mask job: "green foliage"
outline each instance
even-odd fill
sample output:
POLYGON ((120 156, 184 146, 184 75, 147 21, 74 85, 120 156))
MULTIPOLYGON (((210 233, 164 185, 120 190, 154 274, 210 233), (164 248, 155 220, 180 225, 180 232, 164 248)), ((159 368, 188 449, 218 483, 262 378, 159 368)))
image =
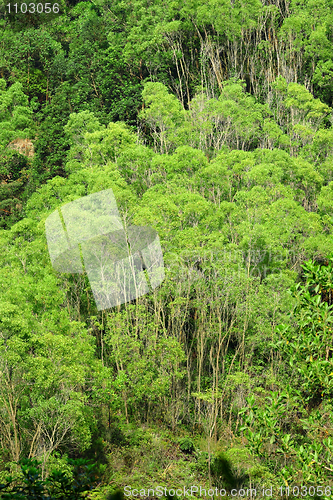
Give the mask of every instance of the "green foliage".
POLYGON ((309 261, 302 265, 306 285, 297 284, 294 290, 297 301, 293 312, 294 330, 289 329, 281 325, 280 329, 281 334, 287 343, 291 366, 295 365, 302 379, 302 391, 306 401, 325 397, 330 399, 333 395, 331 377, 333 373, 333 367, 331 362, 330 345, 331 332, 333 331, 332 298, 333 285, 332 280, 333 258, 329 256, 326 267, 309 261))
POLYGON ((6 88, 6 81, 2 78, 0 81, 0 99, 1 103, 0 108, 0 147, 2 151, 13 139, 30 137, 33 133, 33 126, 32 115, 33 111, 29 105, 28 98, 23 92, 21 83, 17 82, 7 89, 6 88))
POLYGON ((235 474, 232 469, 231 462, 225 457, 223 453, 220 453, 215 456, 213 461, 211 465, 211 469, 214 483, 214 486, 218 486, 219 489, 224 488, 228 491, 232 489, 239 489, 245 486, 249 478, 247 474, 239 475, 235 474))
POLYGON ((324 424, 326 412, 331 408, 332 389, 331 378, 333 371, 330 352, 330 343, 332 327, 331 303, 332 285, 332 257, 330 256, 324 266, 308 260, 302 265, 304 283, 297 283, 290 292, 296 298, 290 325, 282 324, 277 326, 277 332, 280 340, 273 342, 283 353, 289 365, 288 371, 291 382, 282 392, 272 392, 266 396, 264 401, 254 395, 248 398, 248 406, 239 412, 246 415, 244 428, 249 445, 256 455, 269 457, 273 455, 284 457, 284 465, 281 470, 281 475, 286 481, 295 466, 299 470, 297 480, 304 485, 308 481, 316 483, 322 479, 329 479, 329 464, 332 448, 330 435, 331 419, 324 424), (319 444, 317 436, 323 424, 327 429, 319 444), (292 457, 292 461, 286 460, 292 457))
POLYGON ((1 478, 10 470, 13 476, 12 495, 64 498, 79 498, 93 473, 82 461, 79 473, 65 457, 69 455, 99 462, 100 481, 91 498, 103 500, 109 484, 114 490, 130 483, 139 487, 143 481, 162 484, 240 485, 247 482, 272 485, 332 483, 332 331, 333 131, 332 127, 333 17, 332 0, 276 2, 208 0, 205 5, 196 0, 165 2, 95 0, 91 2, 59 1, 59 16, 7 15, 0 6, 0 419, 1 478), (97 311, 87 275, 57 273, 51 266, 45 235, 45 219, 55 210, 73 200, 112 187, 123 223, 156 228, 164 254, 165 278, 161 286, 141 298, 106 311, 97 311), (32 139, 35 152, 26 157, 12 149, 15 139, 32 139), (25 455, 32 458, 17 471, 17 461, 25 455))
POLYGON ((80 459, 67 461, 73 467, 73 477, 69 478, 66 474, 58 470, 53 470, 49 476, 43 480, 41 474, 40 463, 35 459, 20 459, 19 464, 21 469, 22 475, 21 485, 17 486, 10 477, 7 480, 7 484, 0 485, 1 499, 14 499, 19 500, 23 499, 34 500, 44 500, 67 499, 76 500, 86 497, 86 492, 92 490, 95 482, 96 484, 96 464, 91 464, 88 460, 80 459))
POLYGON ((195 447, 191 439, 187 438, 181 438, 179 441, 179 446, 181 450, 185 453, 189 453, 190 454, 194 451, 195 447))

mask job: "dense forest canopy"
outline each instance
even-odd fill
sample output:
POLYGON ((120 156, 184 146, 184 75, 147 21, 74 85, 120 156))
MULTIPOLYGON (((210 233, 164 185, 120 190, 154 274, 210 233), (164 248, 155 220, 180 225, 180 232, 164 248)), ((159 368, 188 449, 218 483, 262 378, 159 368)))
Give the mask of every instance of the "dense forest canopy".
MULTIPOLYGON (((333 238, 333 0, 151 0, 94 0, 82 2, 59 0, 59 13, 24 13, 23 1, 11 13, 4 1, 0 8, 0 482, 6 486, 9 473, 16 488, 40 471, 42 481, 73 481, 90 460, 96 473, 93 491, 86 498, 104 500, 111 491, 130 485, 146 498, 148 488, 206 487, 273 488, 277 498, 292 497, 284 488, 303 487, 302 498, 330 498, 333 487, 333 238), (52 267, 45 234, 45 220, 55 210, 76 199, 112 188, 124 225, 150 226, 159 234, 165 266, 165 278, 161 286, 134 301, 98 312, 86 274, 59 273, 52 267)), ((77 489, 76 498, 93 485, 86 482, 77 489)), ((0 498, 26 498, 12 492, 0 498)), ((46 498, 65 498, 55 491, 46 498)))

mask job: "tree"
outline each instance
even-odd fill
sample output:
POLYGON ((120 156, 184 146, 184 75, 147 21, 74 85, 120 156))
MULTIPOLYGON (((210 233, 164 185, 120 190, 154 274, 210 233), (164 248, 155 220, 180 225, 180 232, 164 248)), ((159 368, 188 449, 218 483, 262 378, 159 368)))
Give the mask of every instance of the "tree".
POLYGON ((23 138, 32 137, 33 131, 33 124, 32 117, 33 109, 29 106, 28 97, 22 92, 22 85, 18 81, 6 90, 6 82, 4 79, 0 79, 0 97, 1 101, 0 112, 0 146, 2 150, 7 146, 12 139, 19 137, 23 138))

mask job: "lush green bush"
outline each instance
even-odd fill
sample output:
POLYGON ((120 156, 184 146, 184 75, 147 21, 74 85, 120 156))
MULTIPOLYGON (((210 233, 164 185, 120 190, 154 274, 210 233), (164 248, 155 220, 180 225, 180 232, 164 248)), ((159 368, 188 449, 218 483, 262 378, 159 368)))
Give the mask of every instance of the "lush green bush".
POLYGON ((96 474, 97 470, 96 464, 91 464, 89 460, 82 459, 68 460, 73 469, 73 475, 71 479, 63 471, 53 470, 46 479, 42 479, 42 471, 40 466, 40 462, 34 459, 21 459, 19 463, 23 477, 19 484, 10 477, 8 477, 6 484, 0 484, 0 498, 4 500, 54 500, 59 499, 78 500, 85 497, 86 492, 92 490, 97 480, 96 474))
POLYGON ((194 444, 190 438, 186 437, 185 438, 181 438, 179 441, 179 446, 182 452, 190 454, 195 450, 195 448, 194 444))

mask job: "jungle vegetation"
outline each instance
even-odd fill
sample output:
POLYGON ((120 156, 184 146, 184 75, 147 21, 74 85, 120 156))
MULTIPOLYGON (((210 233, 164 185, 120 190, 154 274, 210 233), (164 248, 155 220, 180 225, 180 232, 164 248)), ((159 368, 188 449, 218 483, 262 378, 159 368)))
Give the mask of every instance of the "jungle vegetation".
POLYGON ((109 494, 128 485, 139 490, 150 487, 221 487, 228 483, 223 470, 231 471, 241 487, 314 487, 318 498, 328 499, 333 488, 333 119, 333 0, 123 0, 59 1, 59 15, 8 14, 5 0, 0 9, 0 483, 22 489, 28 476, 40 485, 55 480, 59 499, 61 483, 72 489, 78 468, 94 466, 97 480, 87 498, 102 500, 109 494), (56 272, 51 265, 45 234, 45 219, 56 209, 73 200, 111 187, 124 223, 151 226, 159 233, 167 276, 158 289, 129 303, 104 311, 97 310, 87 276, 56 272))

